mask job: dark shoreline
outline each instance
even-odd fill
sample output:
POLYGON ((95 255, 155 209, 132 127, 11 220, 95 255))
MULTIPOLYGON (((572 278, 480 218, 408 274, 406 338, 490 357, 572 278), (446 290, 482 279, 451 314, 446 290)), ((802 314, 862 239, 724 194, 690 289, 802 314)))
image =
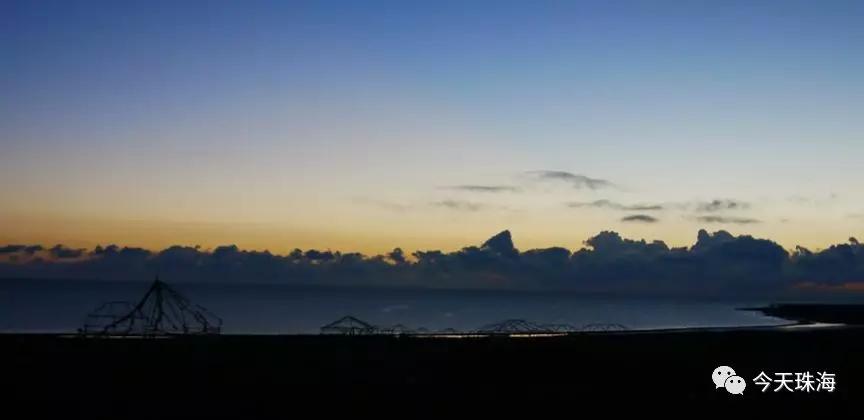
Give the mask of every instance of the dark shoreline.
POLYGON ((766 307, 752 308, 741 308, 741 310, 746 310, 759 312, 767 316, 779 318, 803 324, 818 323, 853 325, 864 325, 864 305, 856 304, 825 304, 803 303, 787 303, 783 304, 773 304, 766 307))
POLYGON ((738 329, 591 333, 535 338, 484 337, 452 339, 378 336, 184 336, 171 339, 81 339, 49 334, 0 334, 0 346, 5 360, 13 362, 3 376, 15 384, 12 400, 30 407, 61 406, 72 412, 89 412, 95 397, 118 418, 146 414, 158 417, 159 410, 200 415, 232 413, 241 418, 272 407, 317 401, 336 395, 345 403, 374 409, 382 400, 409 406, 428 404, 483 404, 509 398, 553 404, 573 404, 612 399, 671 400, 683 403, 746 401, 817 401, 852 402, 864 396, 864 327, 808 328, 771 327, 738 329), (835 393, 762 393, 751 381, 761 372, 784 372, 827 371, 837 374, 837 387, 835 393), (742 396, 733 396, 721 389, 715 390, 709 375, 718 365, 730 365, 751 384, 742 396), (185 398, 157 398, 162 405, 141 407, 142 398, 156 390, 160 396, 181 395, 185 398))

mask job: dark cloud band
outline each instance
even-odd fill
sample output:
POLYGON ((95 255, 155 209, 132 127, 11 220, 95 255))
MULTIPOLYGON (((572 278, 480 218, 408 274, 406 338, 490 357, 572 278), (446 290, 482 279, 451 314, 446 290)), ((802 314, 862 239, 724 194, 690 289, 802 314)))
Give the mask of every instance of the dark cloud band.
POLYGON ((529 176, 541 181, 558 181, 566 183, 577 189, 581 189, 585 188, 593 190, 614 187, 613 183, 605 179, 593 178, 583 175, 563 171, 545 170, 531 171, 525 173, 529 176))
POLYGON ((632 215, 624 217, 620 220, 623 222, 628 222, 649 223, 656 223, 660 220, 650 215, 640 214, 635 214, 637 215, 632 215))
POLYGON ((663 210, 664 206, 657 204, 641 204, 627 205, 604 199, 588 202, 575 202, 567 203, 567 206, 573 208, 583 208, 587 207, 592 208, 601 208, 625 211, 656 211, 663 210))
POLYGON ((465 211, 472 212, 481 210, 487 207, 480 203, 473 202, 460 200, 444 200, 431 203, 432 206, 442 208, 459 211, 465 211))
POLYGON ((507 192, 511 193, 520 192, 520 188, 514 186, 496 185, 458 185, 454 186, 443 187, 444 189, 460 191, 482 193, 503 193, 507 192))
POLYGON ((750 204, 745 202, 728 199, 716 199, 709 202, 697 203, 696 206, 696 211, 701 212, 716 212, 734 210, 742 210, 750 208, 750 204))
POLYGON ((127 280, 147 280, 157 273, 167 278, 193 282, 263 282, 294 284, 417 287, 570 290, 596 291, 605 290, 634 293, 728 293, 738 296, 744 291, 775 295, 804 281, 828 286, 861 281, 864 264, 864 247, 855 238, 821 251, 811 251, 800 247, 791 253, 772 241, 746 235, 736 236, 722 230, 712 233, 700 229, 692 247, 670 248, 664 242, 626 239, 615 232, 604 231, 586 240, 584 248, 574 252, 558 247, 520 251, 515 246, 509 231, 503 231, 478 246, 468 246, 453 252, 435 250, 414 252, 409 256, 399 248, 383 255, 369 257, 361 254, 324 250, 295 250, 285 255, 273 254, 267 251, 245 251, 232 244, 205 251, 197 247, 173 246, 157 252, 113 245, 86 251, 59 246, 41 250, 39 258, 17 258, 28 248, 17 245, 2 246, 0 250, 14 252, 0 256, 0 278, 45 278, 127 280))
POLYGON ((710 216, 701 216, 696 218, 696 220, 703 223, 722 224, 750 224, 761 223, 761 221, 753 218, 733 217, 719 216, 714 215, 710 216))

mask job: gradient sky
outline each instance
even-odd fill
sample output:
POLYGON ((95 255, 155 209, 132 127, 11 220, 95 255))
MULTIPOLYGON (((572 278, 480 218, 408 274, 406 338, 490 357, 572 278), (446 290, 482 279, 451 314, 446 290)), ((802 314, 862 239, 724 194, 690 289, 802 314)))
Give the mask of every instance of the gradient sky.
POLYGON ((250 249, 328 248, 376 253, 400 246, 409 249, 451 249, 478 242, 500 230, 510 228, 520 249, 560 245, 577 249, 587 237, 607 228, 632 238, 661 239, 675 246, 693 243, 698 228, 755 234, 791 247, 800 244, 818 249, 864 233, 864 2, 858 1, 653 1, 433 1, 199 2, 5 1, 0 9, 0 243, 62 243, 76 247, 112 243, 153 248, 176 244, 211 246, 231 243, 250 249), (564 171, 610 182, 594 187, 532 171, 564 171), (704 209, 714 199, 732 200, 735 209, 704 209), (621 221, 638 213, 658 219, 653 223, 621 221), (662 210, 627 210, 634 205, 660 205, 662 210), (508 187, 496 191, 456 186, 508 187))

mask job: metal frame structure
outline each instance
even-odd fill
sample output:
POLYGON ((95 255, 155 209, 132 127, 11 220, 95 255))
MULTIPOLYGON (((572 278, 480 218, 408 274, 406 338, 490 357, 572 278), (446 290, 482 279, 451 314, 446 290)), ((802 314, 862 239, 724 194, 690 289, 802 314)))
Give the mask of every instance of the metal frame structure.
POLYGON ((370 324, 355 317, 348 315, 337 320, 320 328, 321 334, 361 335, 368 335, 375 334, 379 332, 378 328, 370 324))
POLYGON ((542 325, 520 319, 510 319, 496 323, 485 325, 474 331, 474 333, 482 334, 495 335, 533 334, 555 334, 559 332, 542 325))
POLYGON ((107 302, 88 315, 83 328, 78 331, 84 336, 133 336, 146 337, 176 335, 204 335, 221 333, 222 319, 200 306, 192 303, 184 296, 157 277, 141 300, 134 306, 127 302, 107 302))
POLYGON ((524 337, 559 336, 579 333, 610 332, 619 332, 629 330, 624 325, 613 323, 593 323, 579 327, 569 324, 540 324, 521 319, 510 319, 486 325, 471 331, 460 331, 450 328, 434 332, 422 327, 414 329, 398 324, 388 327, 379 327, 349 315, 341 318, 320 328, 321 334, 336 335, 382 335, 405 336, 450 337, 473 337, 496 336, 524 337))
POLYGON ((563 323, 561 324, 544 324, 541 326, 545 329, 561 333, 569 333, 576 332, 580 330, 579 328, 575 326, 570 324, 563 323))

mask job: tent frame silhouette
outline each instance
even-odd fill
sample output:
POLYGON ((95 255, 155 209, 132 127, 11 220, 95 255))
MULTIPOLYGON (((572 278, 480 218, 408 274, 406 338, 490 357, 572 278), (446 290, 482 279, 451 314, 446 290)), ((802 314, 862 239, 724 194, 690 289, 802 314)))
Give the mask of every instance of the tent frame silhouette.
POLYGON ((378 330, 375 326, 350 315, 343 317, 320 328, 321 334, 363 335, 375 334, 378 330))
POLYGON ((192 303, 184 296, 157 277, 141 300, 133 306, 127 302, 107 302, 88 315, 83 328, 78 331, 83 335, 108 336, 152 336, 221 334, 222 319, 200 306, 192 303))

